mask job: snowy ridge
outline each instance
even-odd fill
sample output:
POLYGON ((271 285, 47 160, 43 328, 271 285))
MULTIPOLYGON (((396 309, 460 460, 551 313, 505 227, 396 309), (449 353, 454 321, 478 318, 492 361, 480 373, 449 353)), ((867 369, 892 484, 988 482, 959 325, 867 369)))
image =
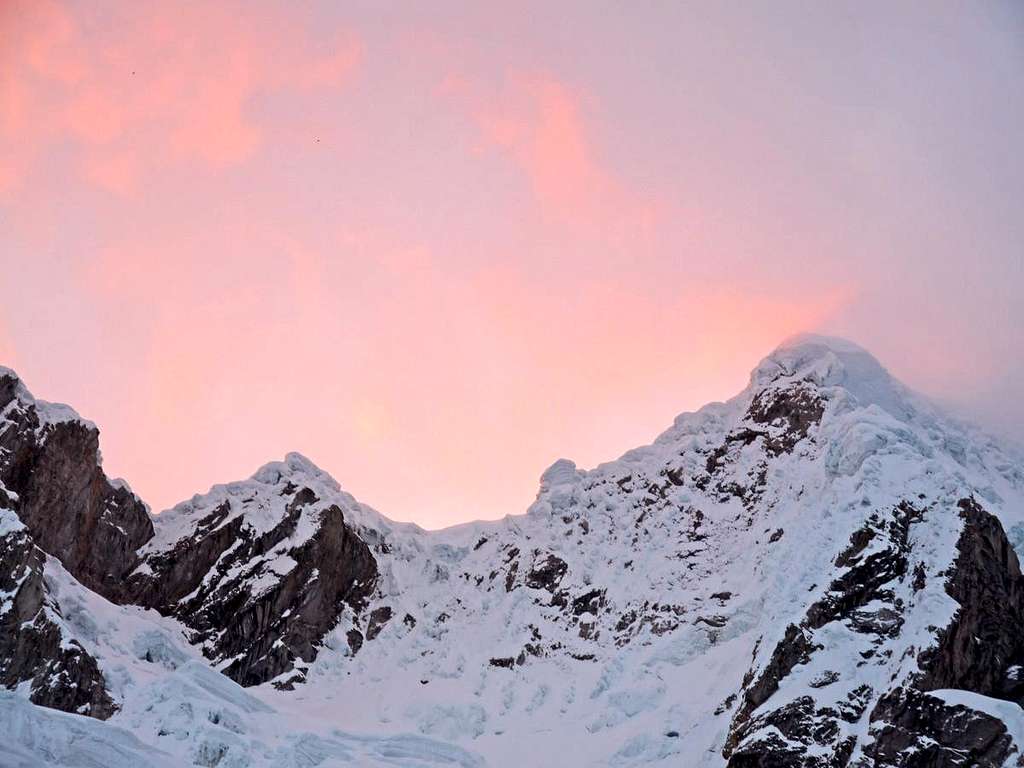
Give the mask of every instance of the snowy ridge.
POLYGON ((317 764, 507 766, 769 765, 816 766, 955 765, 942 756, 972 750, 974 765, 998 765, 996 755, 1020 757, 1024 674, 1007 660, 1024 653, 1016 601, 1024 589, 1012 550, 999 550, 1003 528, 1018 547, 1024 542, 1024 464, 1012 449, 955 420, 894 380, 870 354, 850 342, 806 335, 785 342, 753 370, 748 388, 732 399, 681 416, 651 444, 587 471, 562 458, 542 474, 538 496, 525 515, 433 532, 391 522, 342 491, 334 479, 297 453, 263 466, 249 480, 221 485, 158 516, 132 579, 139 607, 112 605, 47 564, 66 629, 99 661, 120 710, 96 731, 130 751, 133 738, 181 761, 220 766, 317 764), (959 651, 958 633, 987 633, 980 650, 959 651), (944 742, 953 716, 975 746, 944 742), (1004 624, 984 612, 994 601, 1006 607, 1004 624), (95 630, 83 616, 117 616, 95 630), (905 742, 900 762, 887 750, 905 742))
POLYGON ((0 365, 0 381, 6 380, 12 388, 14 397, 7 404, 0 415, 0 419, 7 420, 7 412, 32 408, 38 415, 40 433, 49 426, 67 422, 76 422, 89 429, 96 430, 96 424, 82 417, 70 406, 58 403, 53 403, 35 398, 13 370, 0 365))
MULTIPOLYGON (((340 488, 336 480, 303 455, 292 451, 281 461, 269 462, 256 471, 249 480, 216 485, 204 494, 197 494, 154 517, 155 536, 144 548, 144 552, 160 551, 193 534, 198 522, 216 508, 225 503, 230 506, 230 511, 217 525, 223 526, 240 517, 244 518, 243 526, 255 535, 266 533, 280 522, 285 507, 280 491, 289 484, 310 488, 324 505, 335 504, 342 508, 351 522, 363 529, 379 531, 402 529, 414 532, 423 532, 418 526, 389 521, 370 507, 362 504, 340 488)), ((307 525, 292 538, 295 543, 306 540, 313 533, 313 526, 307 525)))

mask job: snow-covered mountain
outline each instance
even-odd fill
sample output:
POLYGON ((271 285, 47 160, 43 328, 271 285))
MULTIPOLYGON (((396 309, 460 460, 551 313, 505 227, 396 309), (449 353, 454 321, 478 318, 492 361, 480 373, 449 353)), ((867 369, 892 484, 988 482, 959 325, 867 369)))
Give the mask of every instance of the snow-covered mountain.
POLYGON ((781 346, 754 369, 749 386, 733 399, 682 415, 653 443, 586 472, 561 459, 544 472, 536 501, 525 515, 431 532, 390 521, 345 493, 331 477, 298 453, 152 517, 128 487, 101 472, 96 428, 69 409, 35 400, 11 371, 0 370, 0 680, 0 766, 642 766, 1024 766, 1024 584, 1013 543, 1024 544, 1024 460, 1012 449, 946 416, 896 382, 867 352, 845 341, 803 336, 781 346))

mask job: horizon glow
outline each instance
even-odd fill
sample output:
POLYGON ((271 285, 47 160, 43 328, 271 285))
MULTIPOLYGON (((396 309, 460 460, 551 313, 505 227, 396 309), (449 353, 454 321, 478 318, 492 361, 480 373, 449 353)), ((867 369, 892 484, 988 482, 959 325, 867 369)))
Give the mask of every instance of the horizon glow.
POLYGON ((526 511, 544 468, 563 455, 588 468, 651 440, 680 412, 737 394, 754 365, 786 337, 805 330, 845 336, 867 348, 907 384, 1019 439, 1024 433, 1024 215, 1024 77, 1024 10, 1012 2, 807 5, 783 2, 638 8, 578 2, 499 9, 466 2, 381 10, 375 3, 98 3, 14 0, 0 7, 0 364, 16 369, 36 397, 68 403, 99 425, 107 473, 125 478, 156 512, 297 450, 331 473, 346 490, 388 516, 430 528, 526 511))

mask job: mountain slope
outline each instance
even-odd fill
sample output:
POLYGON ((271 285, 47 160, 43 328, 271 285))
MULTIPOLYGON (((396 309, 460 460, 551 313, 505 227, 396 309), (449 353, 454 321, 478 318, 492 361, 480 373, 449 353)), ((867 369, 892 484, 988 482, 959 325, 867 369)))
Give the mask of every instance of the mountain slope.
MULTIPOLYGON (((587 472, 562 459, 544 473, 537 499, 525 515, 433 532, 389 521, 343 492, 329 476, 297 453, 150 519, 128 490, 119 508, 124 547, 108 547, 111 565, 92 564, 23 519, 17 489, 7 504, 25 524, 21 537, 52 557, 49 602, 80 606, 63 626, 104 675, 111 743, 130 751, 127 738, 201 765, 322 765, 357 754, 361 765, 414 764, 416 760, 459 765, 999 766, 1020 759, 1024 726, 1024 579, 1006 531, 1024 532, 1024 466, 1014 451, 947 417, 900 385, 865 351, 845 341, 806 336, 785 344, 760 363, 739 396, 681 417, 652 444, 587 472), (84 614, 110 616, 109 631, 89 630, 84 614)), ((88 533, 93 508, 61 490, 65 475, 48 480, 49 498, 76 500, 46 513, 88 533)), ((102 489, 96 456, 85 449, 78 472, 102 489)), ((22 414, 16 434, 31 442, 31 418, 22 414)), ((18 383, 19 407, 30 412, 33 401, 18 383)), ((1 430, 3 445, 25 452, 1 430)))
MULTIPOLYGON (((319 642, 346 609, 359 611, 377 580, 376 564, 365 542, 351 531, 344 518, 355 501, 342 496, 337 484, 300 456, 291 454, 285 462, 265 466, 249 483, 218 487, 157 517, 155 537, 141 550, 143 561, 130 577, 130 590, 137 603, 175 617, 192 630, 191 638, 229 676, 244 685, 263 683, 295 669, 295 663, 312 662, 319 642)), ((300 670, 286 680, 275 682, 281 688, 303 680, 300 670)))
POLYGON ((44 574, 51 556, 63 563, 82 584, 106 596, 118 594, 124 579, 140 560, 136 551, 154 532, 145 505, 122 483, 108 480, 100 467, 97 429, 68 407, 35 400, 11 370, 0 367, 0 683, 10 688, 25 684, 34 703, 106 719, 117 709, 101 669, 68 627, 44 574))
POLYGON ((68 407, 34 399, 11 370, 0 367, 0 503, 14 509, 39 546, 55 556, 85 585, 103 595, 118 595, 122 581, 138 562, 136 550, 154 534, 147 508, 123 482, 109 480, 101 469, 97 428, 68 407))

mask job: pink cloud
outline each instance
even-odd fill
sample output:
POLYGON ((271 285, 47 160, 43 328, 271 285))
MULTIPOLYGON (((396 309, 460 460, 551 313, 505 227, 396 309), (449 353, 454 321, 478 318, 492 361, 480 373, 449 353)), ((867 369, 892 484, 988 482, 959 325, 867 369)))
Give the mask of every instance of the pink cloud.
POLYGON ((514 156, 528 174, 540 201, 569 213, 594 213, 593 208, 614 184, 596 163, 586 136, 579 109, 579 100, 565 85, 548 77, 531 77, 515 76, 510 90, 512 107, 485 108, 476 114, 486 139, 514 156))
POLYGON ((333 245, 314 246, 269 225, 226 221, 216 230, 171 240, 126 240, 83 265, 79 278, 83 291, 106 313, 112 354, 133 362, 122 375, 124 394, 106 422, 105 452, 110 463, 160 508, 206 484, 242 475, 286 450, 300 449, 338 475, 345 487, 389 513, 437 526, 464 517, 521 510, 533 495, 539 470, 556 455, 570 455, 585 465, 609 458, 608 452, 650 440, 686 404, 696 405, 742 387, 749 365, 781 338, 827 319, 847 298, 843 291, 770 295, 691 282, 669 295, 654 297, 641 286, 582 276, 568 284, 551 284, 513 259, 499 259, 465 272, 453 272, 438 244, 408 242, 383 231, 342 231, 333 245), (502 490, 494 487, 499 446, 502 490))
POLYGON ((285 5, 265 7, 261 23, 251 23, 244 4, 167 3, 111 4, 103 15, 103 23, 63 3, 46 0, 37 3, 13 2, 0 12, 7 50, 0 57, 0 138, 3 144, 18 146, 20 158, 0 158, 0 189, 11 190, 28 169, 32 157, 55 142, 70 139, 79 153, 84 178, 106 189, 125 193, 134 188, 142 175, 168 166, 194 164, 214 170, 246 161, 261 144, 261 130, 251 106, 259 95, 296 89, 308 92, 339 87, 351 80, 362 56, 362 42, 350 32, 341 32, 322 42, 285 5))
POLYGON ((662 202, 633 188, 615 174, 601 157, 592 136, 593 132, 585 112, 585 97, 576 89, 548 73, 528 73, 513 71, 499 90, 488 90, 468 76, 450 73, 442 82, 439 93, 454 99, 470 112, 479 129, 482 149, 499 151, 515 162, 527 179, 536 202, 545 216, 579 232, 631 239, 649 234, 665 206, 662 202))

